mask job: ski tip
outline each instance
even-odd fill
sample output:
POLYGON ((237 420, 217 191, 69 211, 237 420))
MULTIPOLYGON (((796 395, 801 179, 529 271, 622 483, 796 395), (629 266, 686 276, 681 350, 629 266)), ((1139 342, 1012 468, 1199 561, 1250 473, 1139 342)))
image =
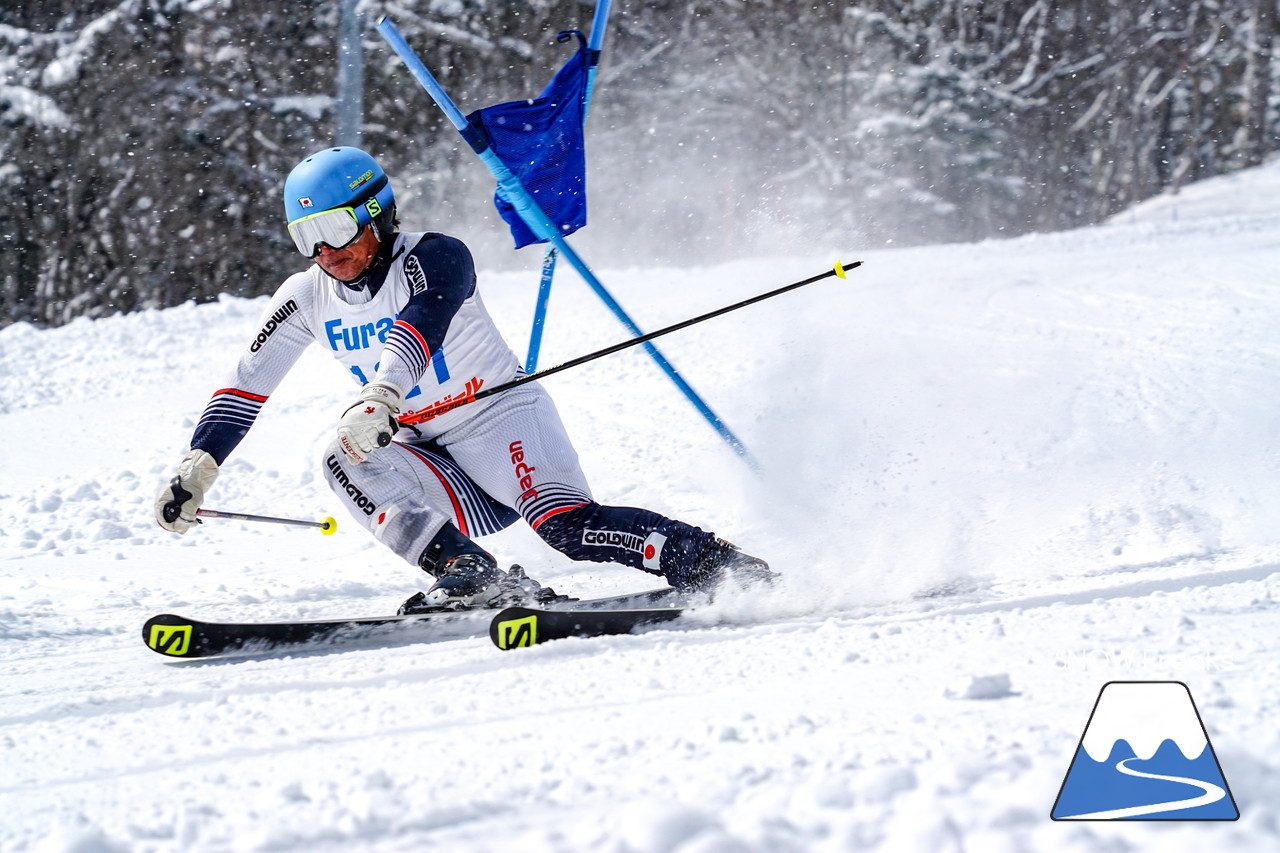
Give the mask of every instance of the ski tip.
POLYGON ((324 517, 321 521, 320 531, 325 535, 331 535, 335 533, 337 528, 336 520, 332 517, 324 517))
POLYGON ((151 649, 160 654, 172 657, 187 657, 193 652, 192 641, 195 621, 173 614, 162 614, 149 619, 143 624, 142 635, 144 643, 151 649))

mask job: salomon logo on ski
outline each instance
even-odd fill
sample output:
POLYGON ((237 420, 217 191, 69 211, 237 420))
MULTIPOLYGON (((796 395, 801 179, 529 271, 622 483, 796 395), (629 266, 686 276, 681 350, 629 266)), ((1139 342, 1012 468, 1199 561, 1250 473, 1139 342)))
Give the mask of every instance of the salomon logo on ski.
POLYGON ((499 648, 506 649, 532 646, 537 643, 537 633, 538 615, 530 615, 526 617, 504 620, 496 622, 496 643, 499 648))
POLYGON ((159 653, 175 656, 185 656, 189 650, 192 631, 192 625, 158 625, 151 625, 148 641, 148 646, 159 653))
MULTIPOLYGON (((575 607, 544 609, 516 606, 506 608, 495 616, 490 624, 490 638, 497 647, 505 650, 530 646, 553 640, 574 637, 591 637, 631 633, 639 628, 676 619, 686 611, 682 606, 660 607, 646 607, 642 609, 619 609, 593 606, 592 602, 579 602, 575 607)), ((614 599, 614 603, 621 603, 628 598, 638 601, 646 598, 657 600, 653 592, 638 597, 630 596, 614 599)))

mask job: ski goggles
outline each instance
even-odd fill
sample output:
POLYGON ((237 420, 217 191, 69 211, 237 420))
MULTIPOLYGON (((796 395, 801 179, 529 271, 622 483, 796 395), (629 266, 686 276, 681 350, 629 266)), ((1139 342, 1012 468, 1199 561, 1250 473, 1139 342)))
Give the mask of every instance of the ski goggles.
POLYGON ((351 207, 340 207, 303 217, 288 223, 288 229, 297 250, 307 258, 314 259, 319 255, 321 246, 326 246, 332 250, 340 250, 349 246, 359 238, 362 230, 355 209, 351 207))

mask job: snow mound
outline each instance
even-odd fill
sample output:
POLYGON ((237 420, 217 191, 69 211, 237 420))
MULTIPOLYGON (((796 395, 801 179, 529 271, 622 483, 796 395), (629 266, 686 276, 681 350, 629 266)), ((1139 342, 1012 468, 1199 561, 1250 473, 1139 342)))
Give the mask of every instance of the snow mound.
MULTIPOLYGON (((847 282, 827 281, 663 339, 660 347, 764 464, 760 476, 745 467, 637 349, 547 379, 600 500, 650 507, 704 526, 769 560, 784 578, 765 594, 732 594, 697 615, 632 636, 566 641, 502 653, 481 636, 302 650, 226 662, 170 663, 143 647, 139 626, 158 612, 243 621, 387 614, 425 579, 342 518, 336 535, 213 520, 181 539, 162 532, 151 517, 154 493, 171 474, 203 406, 250 335, 262 301, 233 298, 40 330, 18 323, 0 331, 0 669, 0 850, 365 851, 522 849, 571 853, 738 853, 742 851, 1253 850, 1280 848, 1280 761, 1264 747, 1274 742, 1275 637, 1280 630, 1280 346, 1280 295, 1271 282, 1280 260, 1279 172, 1275 164, 1142 204, 1105 227, 972 245, 865 252, 847 282), (1102 683, 1117 680, 1181 680, 1193 694, 1242 814, 1238 823, 1053 823, 1048 816, 1102 683)), ((303 358, 220 476, 208 506, 234 511, 319 518, 339 511, 317 473, 320 453, 355 387, 330 358, 315 349, 303 358)), ((759 258, 707 269, 601 271, 644 328, 657 328, 830 267, 830 258, 759 258)), ((655 578, 615 567, 569 564, 521 525, 484 544, 559 591, 588 596, 653 587, 655 578)), ((567 274, 554 298, 542 359, 553 365, 626 336, 584 286, 567 274)), ((481 274, 484 299, 518 351, 523 347, 538 275, 481 274)))

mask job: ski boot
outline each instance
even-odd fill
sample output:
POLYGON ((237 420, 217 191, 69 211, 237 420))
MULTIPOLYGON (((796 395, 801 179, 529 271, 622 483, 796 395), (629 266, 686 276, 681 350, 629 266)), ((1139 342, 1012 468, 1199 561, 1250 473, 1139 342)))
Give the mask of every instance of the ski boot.
POLYGON ((500 570, 493 556, 466 537, 451 524, 447 522, 419 558, 419 565, 437 580, 426 592, 419 592, 409 598, 399 609, 399 615, 412 615, 433 611, 493 607, 534 602, 539 604, 565 598, 529 579, 520 566, 513 566, 509 573, 500 570))
POLYGON ((513 565, 507 573, 478 558, 468 555, 456 558, 445 568, 445 572, 427 592, 417 592, 403 603, 397 612, 401 615, 413 615, 435 611, 527 605, 543 606, 556 602, 573 601, 571 597, 557 594, 552 588, 542 586, 527 576, 520 565, 513 565))
POLYGON ((726 582, 731 581, 744 586, 766 585, 774 583, 778 576, 765 561, 745 553, 724 539, 712 536, 697 558, 685 583, 680 586, 686 591, 714 592, 726 582))

